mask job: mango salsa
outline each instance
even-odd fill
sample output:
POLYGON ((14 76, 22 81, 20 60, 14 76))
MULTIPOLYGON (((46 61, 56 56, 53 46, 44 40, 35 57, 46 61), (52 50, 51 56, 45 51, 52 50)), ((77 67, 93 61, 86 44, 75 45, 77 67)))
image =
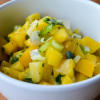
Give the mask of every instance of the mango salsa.
POLYGON ((25 18, 25 23, 22 25, 16 25, 14 26, 14 30, 5 37, 0 36, 0 71, 5 74, 18 80, 28 82, 33 84, 48 85, 61 85, 74 84, 72 83, 83 81, 95 76, 96 75, 100 74, 100 43, 88 36, 84 37, 82 37, 78 28, 77 28, 73 30, 70 28, 70 23, 67 23, 67 28, 65 23, 60 20, 56 18, 53 18, 49 16, 45 16, 42 18, 40 18, 40 14, 38 13, 34 13, 25 18))

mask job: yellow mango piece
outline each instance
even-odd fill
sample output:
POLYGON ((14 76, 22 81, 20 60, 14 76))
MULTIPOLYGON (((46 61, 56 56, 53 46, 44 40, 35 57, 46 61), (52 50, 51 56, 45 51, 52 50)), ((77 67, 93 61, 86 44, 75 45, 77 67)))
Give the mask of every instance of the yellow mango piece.
POLYGON ((24 42, 25 46, 29 46, 29 47, 33 45, 30 39, 29 39, 24 42))
POLYGON ((81 73, 77 72, 75 75, 76 82, 82 81, 88 79, 88 77, 81 73))
POLYGON ((94 76, 100 74, 100 63, 97 63, 97 65, 94 69, 94 76))
POLYGON ((79 39, 73 38, 75 39, 71 39, 77 43, 85 46, 85 43, 83 39, 79 39))
POLYGON ((24 71, 24 66, 19 62, 21 61, 18 61, 16 62, 9 67, 12 69, 14 69, 20 71, 24 71))
POLYGON ((7 42, 1 35, 0 37, 0 49, 3 45, 7 44, 7 42))
POLYGON ((49 83, 44 81, 40 81, 39 84, 42 85, 52 85, 49 83))
POLYGON ((65 75, 69 75, 71 79, 72 78, 74 77, 74 72, 75 62, 71 59, 66 59, 68 60, 63 59, 56 68, 54 67, 53 69, 55 78, 56 76, 57 78, 58 74, 65 75))
POLYGON ((22 55, 23 56, 19 57, 19 60, 25 68, 29 66, 29 64, 32 60, 31 61, 30 53, 28 53, 32 50, 37 49, 39 48, 36 46, 32 46, 26 50, 22 55))
POLYGON ((97 59, 96 56, 89 53, 86 55, 85 54, 85 59, 89 60, 93 62, 95 67, 96 67, 97 64, 96 63, 97 59))
POLYGON ((52 36, 49 41, 51 44, 54 39, 55 41, 55 38, 56 37, 52 36))
POLYGON ((27 74, 30 70, 30 68, 27 68, 24 70, 25 74, 27 74))
POLYGON ((8 55, 12 55, 10 54, 17 51, 17 45, 14 41, 10 41, 10 42, 4 45, 3 46, 2 48, 5 54, 6 53, 8 55))
POLYGON ((51 75, 48 80, 48 81, 51 85, 55 85, 56 84, 55 77, 51 75))
POLYGON ((42 80, 47 81, 48 81, 49 77, 50 78, 53 68, 53 67, 46 62, 45 61, 45 65, 42 77, 42 80))
POLYGON ((9 62, 11 65, 11 60, 14 58, 11 56, 10 55, 9 62))
POLYGON ((88 77, 92 77, 94 69, 94 65, 92 61, 84 59, 79 60, 76 64, 75 69, 75 70, 87 76, 88 77))
POLYGON ((8 36, 10 39, 10 41, 12 41, 16 42, 17 46, 20 47, 24 47, 24 42, 26 39, 25 40, 26 33, 20 34, 22 33, 17 33, 13 34, 9 34, 8 36))
POLYGON ((83 39, 85 43, 86 46, 89 46, 90 50, 90 53, 93 53, 100 48, 100 43, 87 36, 88 37, 84 37, 83 39))
POLYGON ((1 66, 2 67, 10 67, 12 65, 6 61, 2 61, 1 66))
POLYGON ((73 32, 77 34, 78 34, 78 28, 76 28, 73 32))
POLYGON ((74 53, 75 49, 75 43, 70 41, 68 41, 64 43, 64 51, 71 51, 71 53, 74 53))
POLYGON ((44 19, 45 18, 49 18, 51 17, 47 16, 39 20, 38 27, 36 27, 36 30, 40 30, 40 31, 49 24, 43 21, 44 19))
POLYGON ((3 73, 14 78, 19 79, 19 76, 20 72, 13 69, 7 67, 3 67, 2 70, 3 73))
POLYGON ((96 63, 100 63, 100 57, 98 56, 95 57, 97 58, 96 63))
POLYGON ((0 62, 4 61, 8 61, 8 55, 2 52, 0 48, 0 62))
POLYGON ((68 36, 70 36, 70 38, 73 34, 72 30, 70 29, 66 29, 68 36))
POLYGON ((58 51, 52 47, 50 46, 46 51, 45 56, 48 64, 55 66, 57 66, 63 57, 63 55, 58 51))
POLYGON ((60 30, 56 33, 55 34, 55 39, 61 43, 65 42, 65 41, 69 40, 69 37, 66 30, 64 29, 66 28, 63 28, 59 29, 60 30))
POLYGON ((24 79, 25 81, 25 72, 21 72, 19 75, 19 80, 23 81, 24 79))
POLYGON ((55 25, 52 30, 51 32, 50 30, 50 33, 51 35, 55 35, 59 30, 61 27, 60 25, 55 25))
POLYGON ((35 20, 39 20, 40 18, 40 14, 39 13, 35 13, 30 15, 25 19, 25 22, 28 21, 31 23, 35 20))
POLYGON ((29 28, 30 23, 31 22, 27 21, 25 23, 19 31, 21 33, 25 33, 26 34, 28 28, 29 28))
POLYGON ((69 84, 73 83, 72 79, 67 75, 63 77, 61 77, 61 83, 62 85, 69 84))
POLYGON ((79 55, 81 58, 85 58, 85 56, 80 47, 78 44, 76 44, 74 54, 75 52, 75 56, 79 55))
POLYGON ((34 83, 38 83, 42 78, 43 73, 45 65, 44 61, 37 61, 35 62, 29 63, 30 72, 32 79, 32 80, 34 83))

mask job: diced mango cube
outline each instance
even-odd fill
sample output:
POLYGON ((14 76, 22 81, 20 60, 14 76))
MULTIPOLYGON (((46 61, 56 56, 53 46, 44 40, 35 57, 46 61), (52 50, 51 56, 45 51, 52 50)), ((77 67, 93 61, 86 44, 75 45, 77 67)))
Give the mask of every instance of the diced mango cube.
POLYGON ((66 28, 63 28, 59 29, 60 30, 56 33, 55 34, 55 39, 61 43, 65 42, 65 41, 69 40, 69 37, 66 30, 64 29, 66 28))
POLYGON ((48 64, 55 66, 57 66, 63 57, 63 55, 58 51, 52 47, 50 46, 46 51, 45 56, 48 64))
POLYGON ((100 63, 97 63, 97 65, 94 69, 94 75, 96 75, 100 74, 100 63))
POLYGON ((19 57, 19 61, 21 62, 24 67, 28 67, 30 62, 32 61, 30 55, 30 53, 28 53, 32 50, 37 49, 39 48, 36 46, 32 46, 26 50, 22 55, 23 56, 19 57))
POLYGON ((21 35, 22 33, 26 34, 27 29, 29 28, 30 23, 31 22, 27 21, 25 23, 19 31, 21 35))
POLYGON ((67 75, 63 77, 61 77, 61 83, 62 85, 69 84, 73 83, 72 79, 67 75))
POLYGON ((29 63, 30 72, 32 79, 32 80, 34 83, 38 83, 42 78, 43 73, 45 65, 44 61, 37 61, 35 62, 29 63))
POLYGON ((88 77, 92 77, 94 69, 94 65, 92 61, 84 59, 79 60, 76 64, 75 69, 75 70, 87 76, 88 77))
POLYGON ((85 58, 85 56, 80 47, 79 44, 76 44, 74 54, 75 52, 75 56, 79 55, 81 58, 85 58))
POLYGON ((93 53, 100 48, 100 43, 87 36, 88 37, 84 37, 83 39, 85 43, 86 46, 89 46, 90 50, 90 53, 93 53))
POLYGON ((10 41, 10 42, 4 45, 3 44, 2 51, 8 55, 12 55, 10 54, 17 51, 17 45, 14 41, 10 41))
POLYGON ((97 58, 96 63, 100 63, 100 57, 98 56, 95 57, 97 58))
POLYGON ((33 45, 30 39, 29 39, 24 42, 25 46, 29 46, 29 47, 33 45))
POLYGON ((14 69, 20 71, 24 71, 24 66, 19 62, 21 61, 18 61, 16 62, 9 67, 12 69, 14 69))
POLYGON ((85 54, 85 59, 89 60, 93 62, 95 67, 96 67, 97 64, 96 63, 97 59, 96 56, 89 53, 86 55, 85 54))
POLYGON ((40 18, 40 14, 39 13, 35 13, 30 15, 25 19, 25 22, 28 21, 31 23, 35 20, 39 20, 40 18))
POLYGON ((53 69, 55 78, 56 77, 57 77, 59 73, 62 75, 69 75, 71 79, 72 78, 74 77, 74 70, 75 64, 74 60, 70 59, 65 60, 63 59, 56 68, 54 67, 53 69))
POLYGON ((25 72, 21 72, 19 75, 19 80, 24 81, 25 79, 25 72))
POLYGON ((13 69, 7 67, 3 67, 2 70, 3 73, 14 78, 19 79, 19 76, 20 72, 13 69))
POLYGON ((76 82, 82 81, 88 79, 88 77, 81 73, 77 72, 75 75, 76 82))
POLYGON ((10 67, 12 65, 6 61, 2 61, 1 66, 2 67, 10 67))
POLYGON ((26 34, 22 33, 24 34, 18 33, 14 33, 16 34, 10 34, 7 36, 11 39, 9 40, 12 41, 16 42, 16 43, 18 47, 23 47, 24 45, 25 38, 26 34))
POLYGON ((53 67, 46 62, 45 63, 44 71, 42 76, 42 80, 47 81, 48 81, 49 77, 50 78, 53 68, 53 67))
POLYGON ((72 41, 68 41, 64 43, 64 51, 71 51, 71 53, 74 53, 75 49, 75 43, 71 42, 72 41))
POLYGON ((85 45, 85 43, 83 39, 78 39, 74 38, 72 39, 74 43, 74 41, 77 43, 83 45, 85 45))

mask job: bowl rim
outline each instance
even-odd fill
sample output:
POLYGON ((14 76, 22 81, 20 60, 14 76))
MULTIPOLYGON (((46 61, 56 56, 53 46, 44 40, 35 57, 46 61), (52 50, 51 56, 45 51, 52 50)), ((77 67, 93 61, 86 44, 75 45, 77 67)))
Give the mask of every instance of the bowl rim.
MULTIPOLYGON (((60 92, 62 91, 66 91, 66 88, 69 90, 73 89, 71 90, 78 88, 76 89, 81 88, 82 88, 94 83, 98 80, 98 82, 100 78, 100 74, 89 79, 83 81, 70 84, 64 85, 44 85, 46 86, 42 85, 34 84, 26 82, 21 81, 13 78, 6 75, 1 72, 0 73, 0 80, 3 80, 1 81, 10 84, 8 85, 16 86, 16 87, 25 89, 30 90, 34 90, 34 88, 37 92, 38 90, 43 92, 44 90, 44 92, 49 91, 49 92, 53 92, 57 91, 55 92, 59 91, 60 88, 60 92)), ((28 0, 12 0, 14 1, 9 1, 1 5, 0 6, 0 11, 1 11, 15 4, 26 1, 28 0)), ((86 0, 76 0, 77 1, 86 3, 93 6, 97 7, 97 9, 100 9, 100 5, 92 1, 86 0)), ((75 1, 75 0, 71 0, 74 1, 75 1)))

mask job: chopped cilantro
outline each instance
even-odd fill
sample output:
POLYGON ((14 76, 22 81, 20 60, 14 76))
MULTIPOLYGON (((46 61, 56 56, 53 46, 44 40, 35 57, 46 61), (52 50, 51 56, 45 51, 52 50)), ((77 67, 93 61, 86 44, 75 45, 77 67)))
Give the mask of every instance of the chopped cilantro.
POLYGON ((10 74, 8 72, 5 74, 10 74))
POLYGON ((53 69, 51 74, 53 77, 54 74, 53 69))
POLYGON ((3 38, 8 42, 10 42, 10 37, 6 36, 3 38))
POLYGON ((38 46, 41 47, 41 45, 38 46))
POLYGON ((31 26, 30 24, 29 27, 31 26))
POLYGON ((12 52, 10 56, 11 56, 12 58, 13 54, 12 52))
POLYGON ((29 39, 29 35, 26 35, 25 38, 26 40, 29 39))
POLYGON ((32 83, 33 83, 33 82, 31 78, 26 78, 26 81, 32 83))
POLYGON ((36 26, 37 29, 39 23, 37 23, 36 26))
POLYGON ((44 63, 43 62, 42 67, 44 67, 44 63))
POLYGON ((39 74, 41 74, 40 72, 39 74))
POLYGON ((67 51, 66 53, 67 59, 71 59, 70 58, 74 59, 75 57, 75 55, 70 52, 72 51, 67 51))
POLYGON ((76 42, 77 47, 78 45, 78 43, 76 42))
POLYGON ((5 48, 3 47, 1 49, 3 53, 5 50, 5 48))
POLYGON ((55 79, 58 84, 61 84, 61 77, 64 77, 65 75, 58 74, 58 75, 55 79))
POLYGON ((25 31, 25 28, 24 29, 25 31))
POLYGON ((19 58, 15 57, 11 60, 11 64, 13 64, 19 60, 19 58))
POLYGON ((61 29, 60 25, 59 27, 58 25, 58 29, 61 29))
POLYGON ((24 48, 21 52, 23 52, 21 53, 25 52, 24 48))

